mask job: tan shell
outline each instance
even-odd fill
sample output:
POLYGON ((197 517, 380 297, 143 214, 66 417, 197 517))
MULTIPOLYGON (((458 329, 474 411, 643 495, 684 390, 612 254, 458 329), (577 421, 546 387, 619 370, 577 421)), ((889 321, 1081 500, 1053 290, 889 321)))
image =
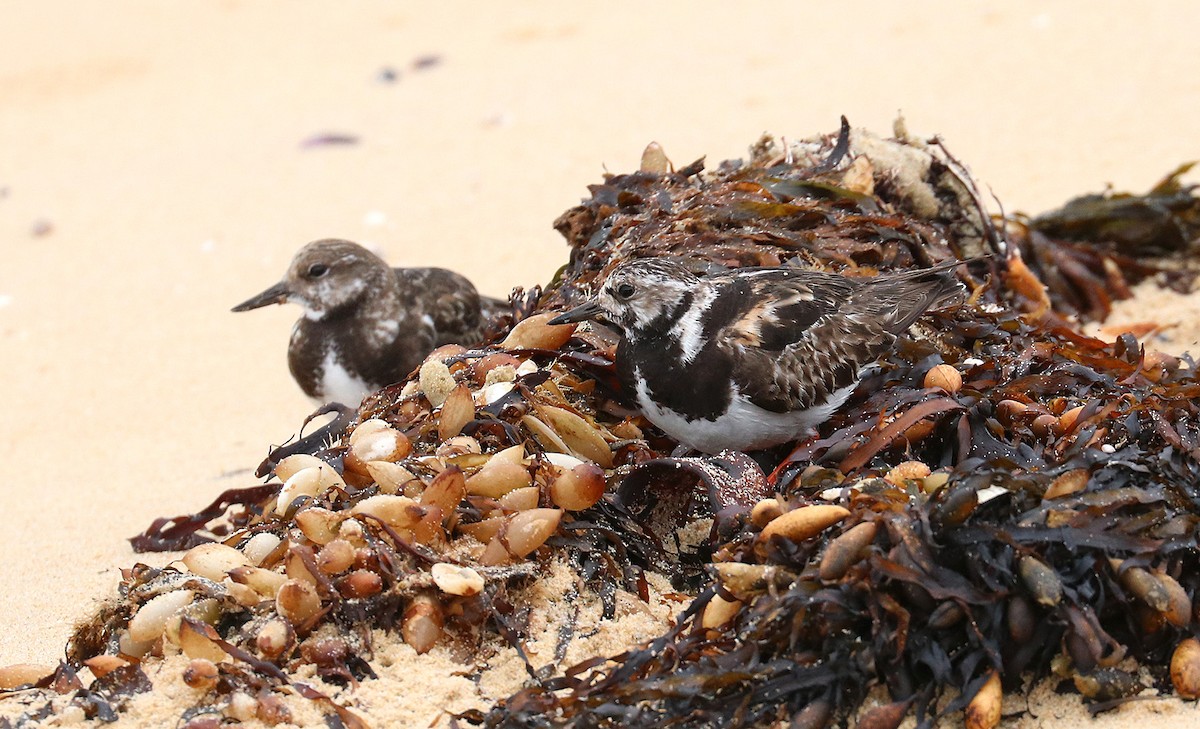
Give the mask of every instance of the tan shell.
POLYGON ((317 555, 316 561, 318 569, 326 575, 338 574, 347 570, 355 563, 355 547, 347 540, 339 538, 331 541, 322 548, 317 555))
POLYGON ((213 662, 220 662, 228 659, 227 653, 205 634, 200 632, 185 620, 180 627, 178 644, 183 653, 194 659, 206 659, 213 662))
POLYGON ((284 574, 270 570, 256 567, 243 567, 232 570, 229 574, 229 579, 236 583, 244 585, 250 588, 260 595, 266 598, 274 598, 288 578, 284 574))
POLYGON ((369 475, 368 464, 374 462, 397 462, 408 456, 412 451, 411 443, 403 433, 391 427, 374 428, 375 429, 354 441, 345 454, 344 461, 347 470, 360 475, 369 475))
POLYGON ((465 481, 466 493, 494 498, 498 498, 515 489, 530 486, 533 480, 528 468, 519 461, 514 461, 514 456, 519 455, 523 456, 523 446, 515 446, 496 454, 477 472, 465 481))
POLYGON ((950 394, 958 393, 962 386, 961 374, 953 366, 946 364, 939 364, 930 369, 926 374, 923 382, 924 388, 939 388, 950 394))
POLYGON ((701 626, 706 629, 714 629, 729 623, 736 615, 743 604, 737 600, 727 600, 719 595, 714 595, 710 601, 705 607, 701 619, 701 626))
POLYGON ((266 621, 258 631, 255 638, 255 645, 261 655, 269 659, 274 659, 295 644, 295 635, 291 624, 285 620, 278 618, 273 618, 266 621))
POLYGON ((415 596, 405 612, 401 625, 401 632, 405 642, 419 654, 424 654, 434 647, 443 634, 443 619, 441 607, 436 598, 431 595, 422 593, 415 596))
POLYGON ((549 493, 551 501, 556 506, 571 511, 577 511, 589 508, 597 503, 605 494, 606 480, 604 470, 594 464, 582 463, 570 469, 562 471, 550 484, 549 493))
POLYGON ((498 499, 499 505, 504 509, 510 511, 523 511, 536 508, 539 501, 540 491, 537 486, 529 486, 512 490, 502 496, 498 499))
POLYGON ((556 350, 568 341, 576 329, 577 324, 549 325, 548 322, 555 317, 557 313, 541 313, 529 317, 517 323, 500 345, 507 349, 541 349, 556 350))
POLYGON ((280 588, 276 597, 276 610, 279 615, 287 620, 293 625, 300 625, 318 613, 321 608, 321 602, 315 588, 308 582, 294 579, 290 579, 280 588))
POLYGON ((442 406, 438 423, 438 438, 443 441, 459 434, 464 426, 475 418, 475 412, 474 403, 471 392, 467 386, 459 383, 448 395, 442 406))
POLYGON ((1074 469, 1063 473, 1055 478, 1045 492, 1043 498, 1048 500, 1058 498, 1079 492, 1085 488, 1089 479, 1088 469, 1074 469))
POLYGON ((182 674, 183 682, 191 688, 201 691, 207 691, 215 686, 219 678, 219 671, 213 661, 205 658, 194 658, 189 664, 182 674))
POLYGON ((374 516, 390 526, 398 528, 411 528, 419 522, 424 513, 418 503, 412 499, 404 496, 379 494, 360 501, 351 510, 353 514, 364 514, 374 516))
POLYGON ((268 532, 261 532, 252 536, 241 549, 250 564, 255 565, 261 565, 275 550, 282 542, 281 538, 268 532))
POLYGON ((326 464, 303 468, 291 475, 284 483, 277 498, 276 513, 280 515, 285 514, 293 501, 302 496, 316 497, 323 493, 331 488, 345 488, 345 484, 340 475, 331 467, 326 464))
POLYGON ((309 540, 318 545, 323 545, 337 538, 341 526, 346 517, 343 513, 335 512, 319 507, 310 507, 297 512, 293 517, 298 528, 309 540))
POLYGON ((567 410, 551 406, 544 406, 537 411, 542 420, 556 432, 572 454, 578 457, 595 462, 605 468, 611 468, 613 464, 611 449, 599 432, 596 426, 590 424, 580 416, 567 410))
POLYGON ((768 523, 759 536, 759 543, 765 545, 771 537, 779 536, 795 542, 804 541, 846 518, 850 513, 847 509, 834 505, 813 505, 801 507, 785 513, 768 523))
POLYGON ((348 437, 347 444, 353 446, 364 437, 374 432, 382 430, 393 429, 393 425, 387 421, 377 418, 372 418, 363 421, 356 426, 350 433, 348 437))
POLYGON ((128 627, 131 639, 137 642, 148 642, 156 640, 165 630, 167 620, 192 602, 194 598, 194 592, 187 590, 179 590, 161 594, 145 602, 129 620, 128 627))
POLYGON ((507 523, 502 526, 499 532, 489 543, 479 562, 485 565, 495 565, 504 564, 526 556, 541 546, 556 530, 563 514, 563 510, 539 508, 517 513, 508 518, 507 523))
POLYGON ((107 654, 102 654, 88 659, 82 662, 91 670, 95 678, 100 678, 114 670, 129 665, 129 661, 115 655, 107 654))
POLYGON ((196 546, 186 552, 181 560, 189 571, 195 574, 217 582, 222 581, 228 572, 238 567, 249 566, 250 562, 244 553, 232 547, 218 543, 209 543, 196 546))
POLYGON ((853 565, 862 559, 867 546, 873 542, 877 532, 876 521, 858 523, 830 541, 819 565, 819 575, 822 580, 833 581, 841 579, 853 565))
POLYGON ((752 507, 750 517, 751 523, 762 530, 769 522, 782 515, 783 511, 782 506, 779 500, 775 498, 767 498, 759 501, 752 507))
POLYGON ((379 485, 381 493, 392 495, 404 492, 405 487, 415 481, 420 483, 420 479, 404 467, 396 463, 382 461, 366 462, 365 467, 369 476, 379 485))
POLYGON ((931 474, 931 470, 928 465, 920 461, 912 460, 902 462, 891 468, 884 477, 884 480, 896 486, 903 487, 906 481, 923 479, 931 474))
POLYGON ((500 516, 485 519, 479 522, 465 524, 461 524, 457 527, 459 532, 471 537, 481 543, 486 545, 497 535, 501 528, 507 521, 506 517, 500 516))
POLYGON ((965 729, 994 729, 999 723, 1001 718, 1002 698, 1002 687, 999 673, 993 669, 985 682, 969 703, 964 712, 964 719, 965 729))
POLYGON ((445 563, 436 563, 430 569, 433 581, 442 592, 457 596, 470 596, 480 593, 483 589, 485 584, 484 579, 477 571, 469 567, 462 566, 445 563))
POLYGON ((40 664, 22 663, 0 667, 0 690, 11 690, 23 685, 35 683, 55 672, 55 667, 40 664))
POLYGON ((1178 644, 1172 655, 1170 663, 1170 676, 1174 687, 1177 693, 1181 698, 1190 700, 1200 698, 1200 641, 1195 638, 1186 638, 1178 644))
POLYGON ((348 599, 352 599, 369 597, 379 593, 382 588, 382 580, 379 574, 370 570, 360 569, 350 573, 338 581, 339 592, 348 599))
POLYGON ((656 142, 650 142, 644 150, 642 154, 639 168, 641 172, 659 176, 668 174, 673 168, 662 147, 656 142))
POLYGON ((465 497, 467 492, 466 481, 461 470, 456 467, 449 467, 440 473, 425 489, 420 497, 419 502, 422 506, 432 506, 440 509, 444 519, 451 515, 465 497))

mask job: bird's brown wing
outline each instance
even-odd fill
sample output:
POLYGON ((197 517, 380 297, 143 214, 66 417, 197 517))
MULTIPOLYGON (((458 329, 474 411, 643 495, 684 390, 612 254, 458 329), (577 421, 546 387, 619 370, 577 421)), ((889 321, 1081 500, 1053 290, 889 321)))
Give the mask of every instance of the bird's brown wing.
POLYGON ((411 301, 414 310, 430 317, 435 331, 435 346, 454 343, 469 347, 479 344, 487 318, 484 313, 485 299, 479 295, 472 283, 462 275, 449 270, 437 268, 405 268, 394 270, 401 283, 402 295, 411 301))
POLYGON ((779 413, 823 403, 831 393, 855 383, 861 369, 881 356, 920 314, 930 309, 952 305, 961 299, 962 288, 953 277, 953 264, 873 278, 849 278, 818 272, 781 269, 764 269, 743 274, 759 306, 729 325, 727 335, 718 339, 736 359, 735 374, 743 384, 743 393, 756 405, 779 413))
POLYGON ((733 301, 740 301, 736 316, 717 316, 713 321, 721 325, 713 340, 734 359, 733 373, 739 382, 742 394, 760 407, 777 413, 801 409, 823 401, 826 395, 857 374, 859 354, 840 344, 830 345, 829 339, 846 339, 835 335, 844 308, 859 285, 856 280, 824 273, 789 269, 742 270, 717 280, 717 292, 710 311, 719 313, 726 307, 733 308, 733 301))

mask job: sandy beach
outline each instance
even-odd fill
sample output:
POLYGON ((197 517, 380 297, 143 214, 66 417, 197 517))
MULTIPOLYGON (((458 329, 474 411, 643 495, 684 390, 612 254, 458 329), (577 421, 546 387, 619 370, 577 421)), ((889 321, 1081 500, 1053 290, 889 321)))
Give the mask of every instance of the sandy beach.
MULTIPOLYGON (((1174 1, 1137 9, 1115 2, 859 5, 624 3, 569 8, 548 1, 474 7, 221 1, 183 5, 121 0, 104 4, 22 1, 7 6, 0 43, 0 234, 6 264, 0 267, 0 459, 10 469, 1 487, 7 527, 0 535, 0 663, 55 663, 74 622, 116 587, 120 568, 141 561, 164 564, 171 555, 134 556, 126 540, 158 517, 195 511, 227 487, 248 486, 267 448, 292 436, 311 407, 287 373, 284 350, 296 309, 284 306, 235 316, 228 308, 280 279, 293 252, 305 242, 334 235, 369 245, 394 264, 444 266, 460 271, 491 296, 546 282, 565 261, 566 249, 551 223, 605 173, 635 169, 646 142, 657 140, 676 164, 738 157, 763 132, 797 138, 834 130, 842 113, 854 124, 887 134, 899 112, 915 134, 938 134, 1007 211, 1036 213, 1105 186, 1142 192, 1183 161, 1200 157, 1195 128, 1200 106, 1195 35, 1200 6, 1174 1)), ((1178 702, 1141 702, 1092 722, 1076 697, 1039 697, 1039 710, 1005 726, 1200 726, 1200 714, 1178 702)), ((1127 321, 1181 322, 1163 348, 1195 346, 1194 300, 1175 298, 1147 309, 1134 300, 1119 313, 1127 321)))

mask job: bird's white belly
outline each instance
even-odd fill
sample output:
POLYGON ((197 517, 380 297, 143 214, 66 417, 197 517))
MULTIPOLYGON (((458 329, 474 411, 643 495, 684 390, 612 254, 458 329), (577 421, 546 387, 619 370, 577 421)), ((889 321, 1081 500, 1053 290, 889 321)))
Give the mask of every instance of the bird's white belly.
POLYGON ((331 402, 337 402, 350 407, 357 407, 363 398, 373 390, 362 378, 347 371, 336 357, 336 353, 332 349, 326 354, 322 367, 322 375, 320 389, 321 397, 316 399, 321 400, 320 404, 331 402))
POLYGON ((856 385, 852 384, 832 393, 826 403, 803 410, 778 413, 760 408, 735 392, 729 410, 714 420, 699 419, 690 420, 669 409, 660 406, 652 401, 642 380, 637 388, 637 402, 643 413, 649 420, 669 435, 686 445, 706 453, 717 453, 723 450, 747 451, 765 448, 799 438, 815 428, 844 403, 856 385))

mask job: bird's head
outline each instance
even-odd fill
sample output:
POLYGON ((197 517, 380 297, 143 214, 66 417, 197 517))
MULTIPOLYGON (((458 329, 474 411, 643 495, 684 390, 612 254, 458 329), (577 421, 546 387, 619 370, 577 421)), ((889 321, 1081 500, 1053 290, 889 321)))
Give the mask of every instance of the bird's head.
POLYGON ((665 331, 693 298, 701 279, 678 263, 664 259, 638 259, 621 264, 612 271, 601 287, 595 299, 556 317, 551 324, 565 323, 603 317, 627 333, 665 331))
POLYGON ((350 308, 364 297, 368 291, 386 282, 391 270, 383 260, 358 244, 339 239, 324 239, 307 244, 294 256, 284 280, 233 308, 235 312, 251 310, 272 304, 295 303, 303 307, 307 318, 314 320, 323 319, 331 312, 350 308))

